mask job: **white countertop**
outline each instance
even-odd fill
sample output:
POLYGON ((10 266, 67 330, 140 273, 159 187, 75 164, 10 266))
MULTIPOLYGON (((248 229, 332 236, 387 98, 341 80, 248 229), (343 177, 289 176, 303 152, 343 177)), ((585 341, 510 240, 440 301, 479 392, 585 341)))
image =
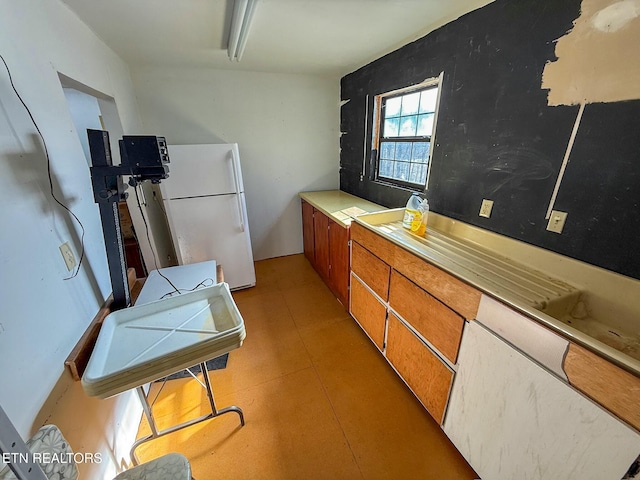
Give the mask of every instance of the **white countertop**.
POLYGON ((368 201, 358 197, 339 190, 331 190, 327 191, 323 191, 303 192, 299 193, 300 198, 304 200, 337 222, 347 226, 349 225, 354 217, 361 214, 386 210, 386 207, 368 201))

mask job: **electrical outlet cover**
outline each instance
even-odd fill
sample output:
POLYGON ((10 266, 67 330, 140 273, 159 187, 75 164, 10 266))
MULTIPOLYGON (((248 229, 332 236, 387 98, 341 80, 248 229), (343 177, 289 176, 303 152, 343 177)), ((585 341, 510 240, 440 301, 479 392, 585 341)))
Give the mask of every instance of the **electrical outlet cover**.
POLYGON ((491 200, 483 199, 481 207, 479 214, 479 216, 487 218, 490 218, 493 205, 494 202, 491 200))
POLYGON ((59 248, 68 270, 68 271, 72 271, 76 266, 76 262, 75 257, 68 243, 69 242, 64 242, 59 248))

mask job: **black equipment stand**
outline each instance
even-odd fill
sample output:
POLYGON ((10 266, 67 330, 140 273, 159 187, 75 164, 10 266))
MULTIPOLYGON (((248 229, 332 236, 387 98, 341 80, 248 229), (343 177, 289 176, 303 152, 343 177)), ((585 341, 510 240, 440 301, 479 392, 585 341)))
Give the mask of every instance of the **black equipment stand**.
POLYGON ((169 159, 165 137, 151 136, 124 136, 119 142, 121 157, 121 165, 113 166, 108 131, 87 129, 92 164, 90 170, 95 201, 99 206, 108 264, 113 293, 112 311, 128 307, 131 302, 126 270, 126 263, 119 215, 118 202, 127 198, 126 187, 123 181, 122 176, 130 176, 129 184, 134 187, 142 181, 149 180, 153 183, 159 183, 161 179, 167 178, 169 171, 168 167, 169 159))

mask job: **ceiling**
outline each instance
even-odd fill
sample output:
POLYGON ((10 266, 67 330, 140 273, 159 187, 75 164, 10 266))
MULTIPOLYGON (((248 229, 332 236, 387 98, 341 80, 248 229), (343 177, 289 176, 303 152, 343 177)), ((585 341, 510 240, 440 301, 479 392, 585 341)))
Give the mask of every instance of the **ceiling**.
POLYGON ((258 0, 245 52, 241 62, 232 62, 227 58, 226 45, 233 0, 61 0, 108 45, 132 66, 139 65, 197 67, 342 76, 466 13, 488 3, 493 0, 258 0))

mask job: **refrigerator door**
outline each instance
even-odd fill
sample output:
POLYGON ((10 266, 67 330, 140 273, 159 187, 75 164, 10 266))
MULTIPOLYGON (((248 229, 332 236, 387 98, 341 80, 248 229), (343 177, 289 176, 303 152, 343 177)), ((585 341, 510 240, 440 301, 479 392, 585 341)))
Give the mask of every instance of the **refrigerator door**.
POLYGON ((203 145, 168 145, 170 161, 169 166, 169 177, 160 183, 163 199, 170 199, 236 193, 244 192, 239 153, 237 144, 207 144, 203 145))
POLYGON ((243 288, 255 285, 255 274, 244 195, 223 195, 165 200, 165 205, 175 246, 179 264, 183 265, 215 259, 223 268, 225 282, 229 284, 231 289, 243 288))

